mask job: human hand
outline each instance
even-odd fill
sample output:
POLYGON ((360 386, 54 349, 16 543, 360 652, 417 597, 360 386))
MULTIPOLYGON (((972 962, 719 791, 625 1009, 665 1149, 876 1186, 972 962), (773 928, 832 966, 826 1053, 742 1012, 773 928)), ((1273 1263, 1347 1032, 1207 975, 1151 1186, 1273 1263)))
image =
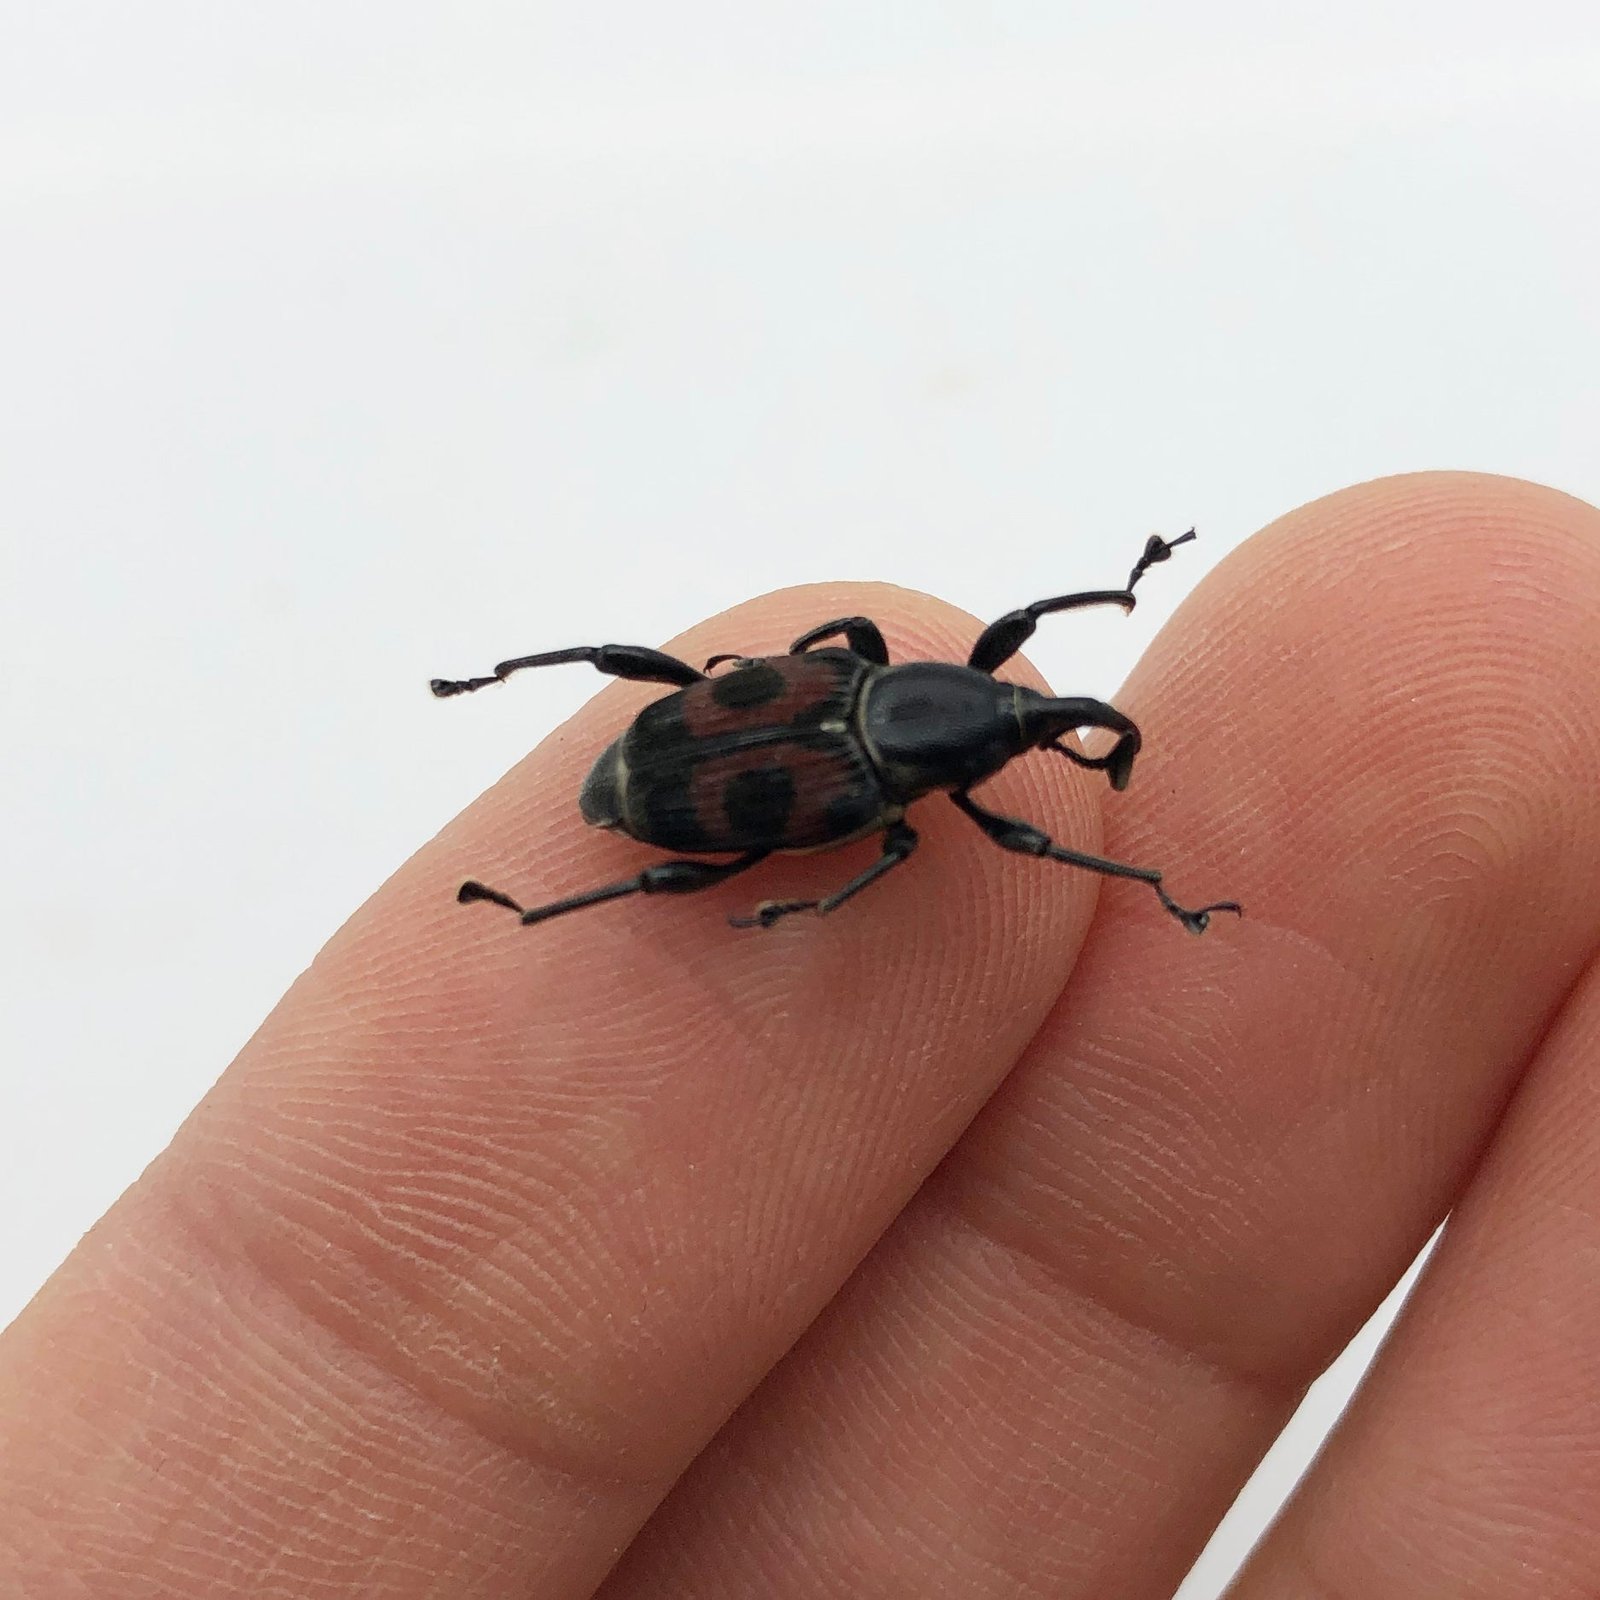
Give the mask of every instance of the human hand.
MULTIPOLYGON (((1007 768, 988 793, 1065 841, 1162 868, 1179 897, 1238 895, 1249 917, 1185 939, 1142 889, 996 851, 937 799, 918 807, 919 855, 837 916, 736 934, 755 874, 684 900, 637 898, 530 929, 454 905, 466 875, 550 895, 624 874, 648 852, 579 825, 573 801, 589 759, 658 688, 613 685, 397 873, 316 959, 162 1156, 89 1235, 0 1343, 0 1551, 19 1596, 408 1596, 1167 1596, 1296 1402, 1453 1206, 1454 1219, 1370 1380, 1304 1487, 1240 1580, 1239 1595, 1592 1597, 1600 1564, 1600 758, 1600 512, 1551 491, 1499 479, 1433 475, 1369 484, 1300 510, 1254 539, 1200 586, 1117 699, 1147 737, 1127 795, 1042 755, 1007 768)), ((773 595, 690 632, 676 653, 778 649, 816 618, 863 608, 886 622, 895 654, 960 655, 974 623, 921 596, 830 587, 773 595)), ((829 854, 763 863, 760 895, 815 894, 848 858, 829 854)))

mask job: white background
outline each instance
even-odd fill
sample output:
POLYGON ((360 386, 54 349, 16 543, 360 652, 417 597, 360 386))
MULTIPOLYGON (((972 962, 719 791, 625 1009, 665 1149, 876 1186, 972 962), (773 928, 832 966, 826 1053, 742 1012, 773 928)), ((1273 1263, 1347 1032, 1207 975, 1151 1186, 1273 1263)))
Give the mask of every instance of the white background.
MULTIPOLYGON (((1254 527, 1307 498, 1395 469, 1468 467, 1525 475, 1600 500, 1600 8, 1594 5, 1133 3, 403 3, 393 0, 0 4, 0 655, 5 837, 0 1084, 0 1317, 9 1316, 152 1155, 328 933, 412 849, 597 687, 582 672, 539 674, 480 702, 434 703, 425 680, 564 642, 655 641, 749 593, 805 579, 882 577, 933 590, 984 616, 1059 590, 1117 581, 1147 531, 1200 525, 1204 543, 1153 574, 1136 619, 1073 618, 1029 650, 1060 686, 1108 695, 1178 594, 1254 527)), ((1182 1594, 1213 1596, 1346 1392, 1350 1359, 1323 1385, 1182 1594)))

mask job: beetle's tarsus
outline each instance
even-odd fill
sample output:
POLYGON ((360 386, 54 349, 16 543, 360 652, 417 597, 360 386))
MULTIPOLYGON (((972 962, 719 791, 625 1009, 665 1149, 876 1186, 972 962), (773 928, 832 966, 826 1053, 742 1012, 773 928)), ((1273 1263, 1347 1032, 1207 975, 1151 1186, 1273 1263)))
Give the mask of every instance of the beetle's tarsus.
POLYGON ((470 880, 463 883, 458 890, 457 897, 458 903, 490 902, 522 915, 523 907, 508 896, 477 881, 470 880))
POLYGON ((1198 935, 1207 931, 1212 913, 1227 911, 1243 917, 1242 906, 1235 901, 1217 902, 1195 910, 1186 909, 1172 899, 1157 882, 1154 887, 1164 907, 1192 934, 1198 935))
POLYGON ((1159 535, 1152 534, 1148 539, 1144 552, 1130 573, 1127 588, 1130 592, 1149 566, 1168 560, 1175 548, 1197 538, 1196 530, 1192 528, 1175 539, 1168 540, 1159 535))
POLYGON ((729 925, 736 928, 770 928, 785 916, 805 911, 817 911, 820 907, 820 901, 789 900, 785 901, 768 901, 760 903, 753 914, 745 916, 730 915, 728 919, 729 925))
POLYGON ((446 680, 438 678, 430 680, 430 690, 436 697, 445 698, 471 692, 488 685, 503 682, 504 678, 498 674, 464 680, 446 680))

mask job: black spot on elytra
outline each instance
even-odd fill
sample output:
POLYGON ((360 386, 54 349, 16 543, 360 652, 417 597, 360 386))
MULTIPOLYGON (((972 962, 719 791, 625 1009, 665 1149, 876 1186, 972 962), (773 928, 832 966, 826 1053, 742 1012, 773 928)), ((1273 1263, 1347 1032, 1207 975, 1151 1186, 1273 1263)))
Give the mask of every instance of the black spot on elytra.
POLYGON ((789 772, 781 767, 765 767, 737 774, 724 787, 724 807, 732 835, 752 846, 780 841, 795 805, 795 783, 789 772))
POLYGON ((640 838, 664 848, 694 852, 715 849, 718 842, 708 837, 700 822, 695 801, 693 772, 686 766, 655 769, 631 791, 633 802, 638 808, 640 838))
POLYGON ((629 765, 651 758, 656 751, 673 751, 682 745, 689 737, 683 713, 684 690, 644 706, 625 736, 629 765))
POLYGON ((716 703, 725 708, 744 708, 762 705, 777 699, 786 691, 784 675, 770 665, 757 661, 713 678, 711 693, 716 703))

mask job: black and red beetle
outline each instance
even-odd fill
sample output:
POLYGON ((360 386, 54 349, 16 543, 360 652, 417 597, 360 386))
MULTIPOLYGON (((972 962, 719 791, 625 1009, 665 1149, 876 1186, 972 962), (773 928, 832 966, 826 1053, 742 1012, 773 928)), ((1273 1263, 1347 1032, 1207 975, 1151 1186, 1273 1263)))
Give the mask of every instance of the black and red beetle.
POLYGON ((585 661, 610 676, 676 685, 679 691, 649 704, 595 762, 578 797, 583 820, 668 850, 737 857, 724 863, 677 859, 653 864, 631 877, 531 909, 476 881, 461 885, 460 901, 488 901, 514 911, 526 925, 632 893, 688 893, 720 883, 776 852, 821 850, 882 831, 883 854, 867 868, 822 900, 768 901, 732 925, 768 927, 792 912, 831 912, 913 854, 919 835, 903 820, 907 804, 940 789, 1001 848, 1149 884, 1168 911, 1193 933, 1204 932, 1212 912, 1242 909, 1230 900, 1187 911, 1166 894, 1160 873, 1059 846, 1033 825, 983 809, 969 792, 1024 752, 1047 748, 1083 767, 1105 771, 1114 790, 1126 788, 1141 739, 1135 724, 1108 704, 1090 698, 1055 698, 992 678, 1049 613, 1102 604, 1135 605, 1134 587, 1146 570, 1196 535, 1193 529, 1171 542, 1152 535, 1123 589, 1060 595, 1009 613, 984 629, 964 666, 943 661, 890 665, 883 634, 872 620, 858 615, 821 624, 796 640, 786 656, 714 656, 703 671, 649 647, 611 644, 558 650, 501 662, 488 677, 431 681, 432 693, 446 698, 500 682, 523 668, 585 661), (1080 728, 1103 728, 1118 735, 1108 753, 1092 759, 1062 741, 1080 728), (813 648, 839 636, 845 647, 813 648))

